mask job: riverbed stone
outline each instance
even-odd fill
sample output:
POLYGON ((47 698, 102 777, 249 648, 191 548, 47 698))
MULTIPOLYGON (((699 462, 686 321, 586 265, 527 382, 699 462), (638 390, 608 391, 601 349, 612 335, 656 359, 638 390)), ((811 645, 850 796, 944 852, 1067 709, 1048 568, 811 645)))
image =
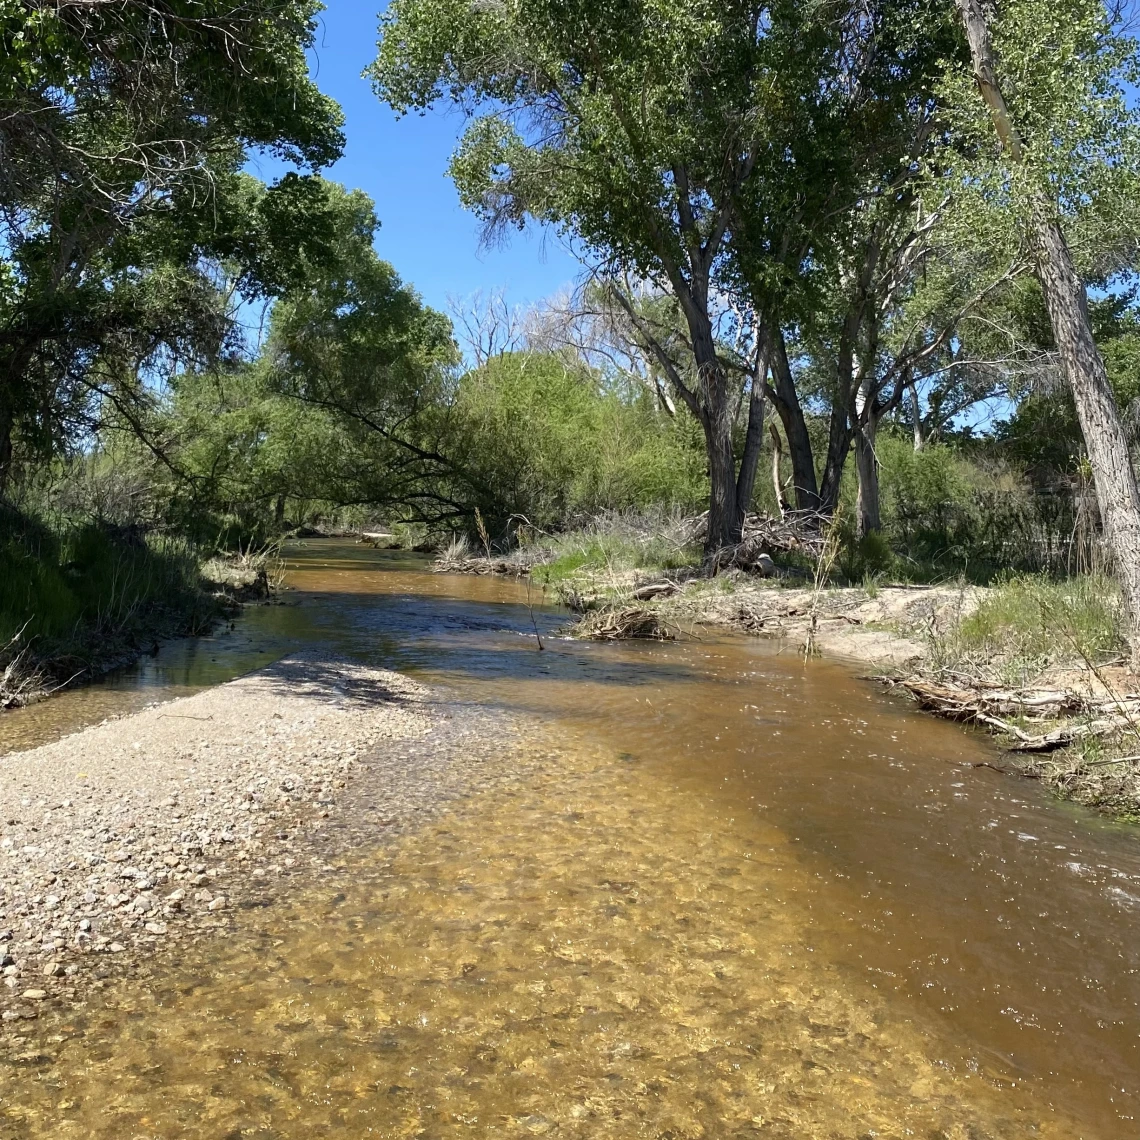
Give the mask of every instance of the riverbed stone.
POLYGON ((439 762, 431 749, 414 766, 394 743, 424 737, 431 727, 428 690, 397 674, 340 660, 294 658, 222 686, 94 726, 47 745, 5 757, 6 780, 0 791, 0 849, 20 853, 0 861, 0 944, 17 945, 0 987, 0 1008, 14 1009, 28 977, 65 978, 79 996, 97 980, 121 975, 187 926, 222 929, 250 890, 264 890, 265 876, 293 867, 303 871, 326 837, 308 825, 343 814, 341 793, 385 746, 384 761, 375 778, 386 803, 385 818, 413 818, 416 803, 433 799, 430 772, 439 762), (79 968, 70 958, 106 963, 103 969, 79 968), (65 810, 56 789, 75 787, 65 810), (188 908, 184 902, 196 890, 205 892, 201 902, 188 908), (29 825, 26 811, 38 799, 36 819, 29 825))

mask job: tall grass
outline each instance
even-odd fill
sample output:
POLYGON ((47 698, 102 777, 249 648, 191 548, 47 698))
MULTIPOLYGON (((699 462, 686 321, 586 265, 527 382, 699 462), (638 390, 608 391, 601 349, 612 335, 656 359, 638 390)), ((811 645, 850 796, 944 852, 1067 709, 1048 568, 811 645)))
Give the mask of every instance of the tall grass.
POLYGON ((984 595, 976 607, 947 629, 932 631, 931 662, 937 668, 970 672, 1016 686, 1029 685, 1049 667, 1064 663, 1102 665, 1121 654, 1125 645, 1119 590, 1113 580, 1100 576, 1078 576, 1061 581, 1026 574, 1002 581, 984 595))
POLYGON ((183 538, 140 534, 135 531, 92 523, 52 525, 7 511, 3 519, 5 536, 0 540, 0 645, 18 637, 22 646, 34 641, 41 653, 65 650, 68 644, 102 636, 141 633, 147 617, 159 612, 169 619, 190 620, 202 605, 197 550, 183 538))
POLYGON ((701 557, 700 545, 691 541, 691 521, 675 511, 644 512, 606 512, 581 529, 549 537, 543 543, 550 548, 550 559, 534 571, 534 577, 545 584, 555 585, 572 577, 579 571, 603 571, 613 574, 639 569, 668 570, 698 565, 701 557))

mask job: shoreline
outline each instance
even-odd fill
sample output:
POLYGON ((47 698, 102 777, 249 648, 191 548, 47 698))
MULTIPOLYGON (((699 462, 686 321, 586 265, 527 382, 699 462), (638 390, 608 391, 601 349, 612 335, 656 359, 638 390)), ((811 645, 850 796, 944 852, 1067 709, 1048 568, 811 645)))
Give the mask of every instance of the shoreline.
POLYGON ((1001 751, 999 771, 1040 781, 1059 799, 1072 801, 1123 822, 1140 823, 1140 713, 1137 681, 1127 669, 1062 658, 1043 669, 1028 685, 994 680, 996 659, 949 663, 942 660, 942 645, 993 592, 978 586, 881 586, 872 592, 856 587, 819 590, 781 586, 771 581, 738 580, 730 593, 720 592, 715 580, 703 580, 651 603, 659 620, 678 629, 709 627, 791 641, 806 655, 825 654, 871 672, 865 679, 904 691, 915 709, 983 731, 1001 751))
MULTIPOLYGON (((972 654, 959 661, 951 650, 962 623, 997 595, 994 588, 969 585, 877 585, 870 588, 794 585, 777 573, 761 576, 734 569, 712 578, 686 570, 579 571, 556 585, 561 600, 578 615, 568 634, 594 640, 699 638, 701 629, 717 629, 785 641, 807 656, 825 654, 864 671, 866 680, 903 690, 915 709, 983 731, 1001 751, 993 766, 1004 773, 1040 780, 1057 798, 1074 802, 1122 822, 1140 823, 1140 681, 1118 662, 1098 665, 1082 654, 1060 652, 1031 677, 1008 681, 1000 655, 972 654)), ((474 558, 461 565, 437 564, 436 570, 465 573, 506 573, 515 578, 541 569, 541 563, 500 571, 498 561, 474 558)), ((1057 644, 1068 649, 1063 629, 1057 633, 1057 644)))
POLYGON ((0 666, 0 717, 4 711, 35 705, 57 694, 92 683, 110 673, 132 666, 144 657, 155 655, 162 643, 206 635, 218 625, 236 618, 245 606, 273 604, 278 590, 271 586, 265 572, 234 571, 224 580, 204 579, 198 598, 207 604, 204 613, 195 608, 189 613, 158 607, 143 612, 137 627, 115 630, 102 637, 93 629, 82 630, 69 645, 39 654, 31 652, 33 642, 19 650, 8 647, 8 666, 0 666))
POLYGON ((234 911, 271 904, 276 892, 313 875, 336 875, 336 854, 368 838, 385 839, 488 778, 471 739, 478 734, 483 751, 500 751, 503 728, 465 710, 463 728, 454 724, 445 699, 403 675, 321 655, 296 655, 228 683, 79 731, 50 744, 5 756, 0 771, 0 1020, 4 1025, 37 1018, 44 1006, 74 1005, 112 978, 147 969, 146 960, 162 949, 224 932, 234 911))

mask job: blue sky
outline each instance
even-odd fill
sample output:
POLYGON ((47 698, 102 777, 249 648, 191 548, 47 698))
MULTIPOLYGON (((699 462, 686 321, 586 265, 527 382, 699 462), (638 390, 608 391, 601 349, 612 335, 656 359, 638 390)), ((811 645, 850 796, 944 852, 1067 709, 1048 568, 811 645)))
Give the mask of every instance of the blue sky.
MULTIPOLYGON (((445 168, 464 124, 457 113, 439 112, 399 119, 377 99, 361 73, 375 56, 378 18, 384 0, 328 0, 311 63, 313 75, 322 90, 339 102, 345 113, 347 142, 344 157, 324 175, 371 195, 381 222, 376 249, 433 307, 446 308, 448 295, 463 297, 480 290, 504 289, 509 304, 523 305, 553 294, 576 278, 580 266, 553 235, 536 231, 512 235, 504 248, 480 249, 478 221, 461 207, 445 168)), ((274 162, 254 160, 249 169, 269 181, 281 172, 274 162)))

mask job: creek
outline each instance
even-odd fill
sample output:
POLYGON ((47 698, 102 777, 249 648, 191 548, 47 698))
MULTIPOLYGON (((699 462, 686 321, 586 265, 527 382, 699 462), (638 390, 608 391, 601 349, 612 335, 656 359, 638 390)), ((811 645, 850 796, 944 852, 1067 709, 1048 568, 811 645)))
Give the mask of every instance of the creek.
POLYGON ((423 559, 320 539, 290 549, 287 604, 253 608, 215 636, 166 646, 139 666, 0 720, 0 750, 29 747, 96 721, 223 681, 309 645, 406 672, 475 706, 525 717, 544 765, 395 841, 358 844, 335 890, 315 883, 267 910, 239 915, 234 937, 157 962, 146 986, 110 986, 104 1002, 85 1012, 48 1070, 4 1097, 16 1110, 0 1136, 149 1137, 577 1136, 740 1137, 1140 1137, 1140 831, 1052 799, 1036 784, 994 772, 992 742, 918 713, 838 661, 803 660, 795 646, 717 635, 671 643, 584 644, 555 636, 567 617, 523 582, 430 574, 423 559))

